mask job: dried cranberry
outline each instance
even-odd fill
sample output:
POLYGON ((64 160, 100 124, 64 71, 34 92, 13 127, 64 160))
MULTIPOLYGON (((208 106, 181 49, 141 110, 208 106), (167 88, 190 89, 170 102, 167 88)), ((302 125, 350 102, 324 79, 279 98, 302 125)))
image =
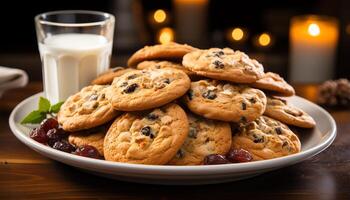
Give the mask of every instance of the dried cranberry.
POLYGON ((207 156, 204 159, 203 164, 206 165, 212 165, 223 164, 227 164, 231 163, 222 155, 216 154, 211 154, 207 156))
POLYGON ((44 129, 40 127, 38 128, 34 128, 30 133, 30 138, 34 139, 36 141, 41 143, 46 144, 46 143, 48 140, 48 138, 44 129))
POLYGON ((57 150, 59 150, 65 152, 71 153, 71 152, 75 151, 75 147, 69 143, 69 142, 65 140, 63 140, 55 142, 53 146, 51 147, 57 150))
POLYGON ((125 94, 126 93, 132 93, 133 92, 139 87, 138 84, 134 83, 128 86, 123 90, 125 94))
POLYGON ((54 128, 52 129, 51 129, 46 133, 48 138, 48 145, 52 147, 56 142, 61 140, 67 138, 68 135, 63 129, 59 128, 58 129, 54 128))
POLYGON ((226 159, 233 163, 249 162, 253 159, 250 153, 247 151, 243 149, 231 149, 226 155, 226 159))
POLYGON ((96 148, 92 146, 88 145, 83 145, 85 146, 78 147, 74 153, 73 154, 81 156, 93 158, 99 159, 103 156, 101 156, 96 148))
POLYGON ((45 132, 45 133, 49 131, 49 130, 54 128, 58 128, 59 125, 57 120, 54 118, 48 118, 44 120, 43 120, 40 125, 40 129, 41 127, 45 132))
POLYGON ((212 100, 216 98, 217 96, 214 91, 210 90, 207 91, 202 94, 202 95, 204 98, 211 99, 212 100))

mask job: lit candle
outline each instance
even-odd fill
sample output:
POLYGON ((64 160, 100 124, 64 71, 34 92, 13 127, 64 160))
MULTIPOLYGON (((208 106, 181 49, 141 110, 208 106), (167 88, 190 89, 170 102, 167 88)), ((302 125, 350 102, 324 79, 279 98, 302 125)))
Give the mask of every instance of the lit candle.
POLYGON ((176 27, 177 39, 181 42, 189 43, 193 45, 203 45, 207 39, 205 34, 207 30, 207 18, 208 0, 173 0, 175 11, 175 23, 176 27))
POLYGON ((306 16, 302 16, 294 17, 291 22, 290 33, 290 46, 291 50, 290 65, 290 74, 292 82, 313 82, 315 83, 324 81, 333 78, 335 57, 336 50, 338 39, 338 23, 336 19, 331 17, 310 15, 306 16))

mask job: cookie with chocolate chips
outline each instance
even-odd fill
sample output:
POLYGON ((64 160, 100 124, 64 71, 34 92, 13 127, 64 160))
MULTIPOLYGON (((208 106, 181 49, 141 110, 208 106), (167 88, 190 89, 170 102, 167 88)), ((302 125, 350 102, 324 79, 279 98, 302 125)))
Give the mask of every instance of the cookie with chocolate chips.
POLYGON ((251 83, 255 82, 263 76, 264 72, 263 66, 260 63, 253 59, 251 59, 245 54, 243 52, 237 51, 227 48, 222 49, 218 48, 213 48, 206 50, 197 50, 187 54, 183 57, 183 61, 182 63, 185 67, 199 75, 211 78, 220 80, 224 80, 236 83, 251 83))
POLYGON ((174 69, 165 68, 163 69, 156 69, 140 70, 129 72, 119 77, 115 78, 108 90, 106 96, 110 101, 114 109, 125 111, 134 111, 150 109, 164 105, 182 96, 190 88, 190 79, 184 72, 174 69))
POLYGON ((267 97, 267 104, 266 109, 264 115, 266 115, 274 119, 276 119, 280 121, 289 125, 291 125, 303 128, 311 128, 315 127, 316 123, 312 117, 301 109, 287 103, 288 102, 284 99, 270 96, 271 97, 267 97))
POLYGON ((266 96, 262 91, 242 85, 235 85, 230 83, 211 80, 202 80, 191 83, 191 88, 183 98, 184 103, 186 104, 191 111, 206 118, 230 122, 246 122, 253 121, 265 112, 266 102, 266 96))
POLYGON ((136 70, 131 68, 115 67, 110 69, 96 78, 90 83, 92 84, 103 85, 107 85, 111 84, 114 78, 117 77, 118 77, 128 72, 136 70))
POLYGON ((165 44, 161 44, 150 46, 146 46, 136 52, 129 58, 128 62, 128 66, 132 67, 136 67, 138 63, 139 63, 146 60, 168 60, 181 62, 184 55, 192 51, 196 50, 196 48, 186 44, 180 44, 173 42, 172 42, 165 44))
POLYGON ((189 121, 189 133, 187 138, 182 146, 168 164, 173 165, 197 165, 201 164, 203 160, 207 155, 214 154, 219 154, 224 155, 230 150, 231 146, 231 131, 229 123, 213 120, 206 119, 194 114, 186 113, 189 121))
POLYGON ((191 71, 186 68, 180 63, 178 63, 170 61, 143 61, 137 65, 137 69, 141 70, 146 69, 157 69, 168 68, 172 68, 180 70, 184 72, 190 77, 195 76, 195 73, 191 71))
POLYGON ((252 156, 254 160, 262 160, 276 158, 293 154, 300 152, 301 148, 301 144, 299 139, 297 135, 292 132, 286 125, 278 121, 271 118, 264 116, 262 116, 251 122, 247 123, 243 123, 236 125, 237 127, 233 129, 232 146, 235 149, 244 149, 248 151, 252 156))
POLYGON ((106 90, 107 86, 97 85, 93 85, 91 86, 87 86, 77 93, 69 97, 61 107, 58 113, 57 118, 58 121, 62 126, 65 131, 78 131, 96 127, 105 123, 111 120, 117 116, 120 112, 114 110, 112 106, 106 97, 106 90))
POLYGON ((168 104, 162 107, 143 112, 126 113, 116 119, 108 131, 104 141, 104 153, 105 159, 111 161, 132 163, 141 164, 147 164, 160 165, 168 163, 170 159, 174 157, 187 137, 189 128, 188 121, 186 114, 182 108, 175 104, 168 104))
POLYGON ((274 94, 274 95, 283 96, 293 96, 295 93, 294 88, 285 81, 282 77, 275 73, 271 72, 268 72, 264 74, 262 78, 251 84, 252 87, 268 91, 274 94))

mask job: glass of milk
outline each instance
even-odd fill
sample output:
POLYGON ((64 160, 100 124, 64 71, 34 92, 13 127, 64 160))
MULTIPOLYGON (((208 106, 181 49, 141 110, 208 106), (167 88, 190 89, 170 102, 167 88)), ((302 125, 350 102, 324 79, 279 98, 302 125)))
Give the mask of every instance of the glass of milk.
POLYGON ((35 17, 36 30, 40 55, 42 63, 44 90, 45 96, 53 103, 66 100, 71 95, 77 92, 85 86, 89 85, 92 80, 100 74, 109 68, 110 61, 112 50, 112 45, 114 30, 114 26, 115 20, 113 15, 106 13, 94 11, 71 10, 65 11, 56 11, 40 14, 35 17))

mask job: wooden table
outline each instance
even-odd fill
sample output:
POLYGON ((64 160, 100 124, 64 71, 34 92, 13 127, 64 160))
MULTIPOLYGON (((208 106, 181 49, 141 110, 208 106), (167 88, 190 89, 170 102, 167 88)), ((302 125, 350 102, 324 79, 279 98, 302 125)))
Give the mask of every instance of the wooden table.
MULTIPOLYGON (((338 134, 336 140, 326 151, 301 163, 265 174, 246 180, 223 184, 200 186, 165 186, 136 184, 112 180, 95 176, 46 158, 28 148, 14 137, 8 125, 8 118, 11 110, 21 100, 41 90, 41 83, 31 83, 27 87, 7 92, 0 101, 0 199, 26 199, 31 198, 46 199, 55 198, 64 199, 68 198, 75 199, 81 198, 88 199, 116 198, 121 199, 238 199, 248 199, 252 198, 259 199, 350 199, 350 110, 329 111, 337 122, 338 134)), ((297 93, 312 100, 315 96, 315 85, 302 85, 296 87, 297 93)))

